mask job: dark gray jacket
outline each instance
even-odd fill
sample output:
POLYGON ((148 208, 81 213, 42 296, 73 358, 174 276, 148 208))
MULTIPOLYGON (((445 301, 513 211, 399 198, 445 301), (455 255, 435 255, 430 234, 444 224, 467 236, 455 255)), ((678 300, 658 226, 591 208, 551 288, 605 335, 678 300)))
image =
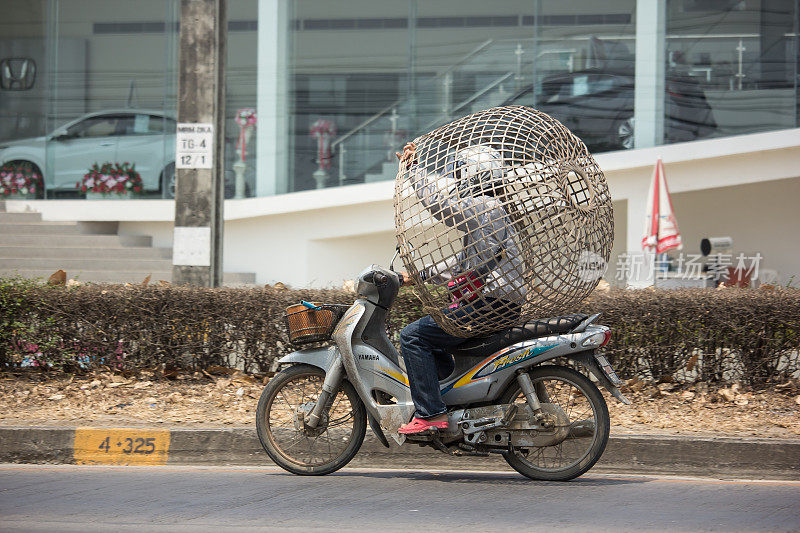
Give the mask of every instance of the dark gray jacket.
POLYGON ((411 171, 409 178, 417 196, 434 217, 464 234, 460 251, 446 260, 425 267, 421 272, 422 278, 438 283, 444 283, 460 274, 475 271, 485 282, 484 295, 496 298, 523 303, 526 292, 526 287, 523 277, 525 266, 520 254, 516 233, 507 214, 498 200, 486 195, 460 197, 438 189, 436 183, 441 177, 417 167, 411 171))

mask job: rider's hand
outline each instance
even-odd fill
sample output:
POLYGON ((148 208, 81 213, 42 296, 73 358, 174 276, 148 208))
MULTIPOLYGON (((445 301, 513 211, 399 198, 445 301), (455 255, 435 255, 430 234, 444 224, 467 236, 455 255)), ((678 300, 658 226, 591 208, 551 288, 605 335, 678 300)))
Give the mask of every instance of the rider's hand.
POLYGON ((411 284, 411 278, 408 272, 406 271, 399 272, 402 282, 402 286, 408 285, 411 284))
POLYGON ((403 148, 402 154, 396 151, 396 156, 399 160, 401 164, 405 164, 405 170, 408 170, 415 161, 416 157, 416 145, 412 142, 408 142, 403 148))

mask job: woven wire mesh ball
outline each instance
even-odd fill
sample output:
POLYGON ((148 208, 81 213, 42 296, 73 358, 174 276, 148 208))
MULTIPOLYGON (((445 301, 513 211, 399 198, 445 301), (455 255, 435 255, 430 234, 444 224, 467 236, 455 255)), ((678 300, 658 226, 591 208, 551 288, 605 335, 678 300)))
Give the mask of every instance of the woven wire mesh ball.
POLYGON ((481 335, 539 318, 567 313, 594 289, 607 268, 613 237, 613 207, 604 175, 582 141, 556 120, 546 114, 524 106, 507 106, 494 108, 463 117, 413 140, 414 148, 401 160, 395 184, 394 211, 400 256, 426 312, 447 332, 462 337, 481 335))

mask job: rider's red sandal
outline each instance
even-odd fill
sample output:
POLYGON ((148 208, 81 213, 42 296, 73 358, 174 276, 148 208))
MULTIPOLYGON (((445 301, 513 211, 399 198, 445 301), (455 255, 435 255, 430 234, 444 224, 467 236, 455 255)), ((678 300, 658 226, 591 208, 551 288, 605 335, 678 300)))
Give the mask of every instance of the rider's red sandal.
POLYGON ((411 420, 412 421, 402 426, 398 429, 398 433, 409 435, 423 433, 432 429, 446 430, 448 427, 448 420, 436 421, 431 421, 416 417, 411 420))

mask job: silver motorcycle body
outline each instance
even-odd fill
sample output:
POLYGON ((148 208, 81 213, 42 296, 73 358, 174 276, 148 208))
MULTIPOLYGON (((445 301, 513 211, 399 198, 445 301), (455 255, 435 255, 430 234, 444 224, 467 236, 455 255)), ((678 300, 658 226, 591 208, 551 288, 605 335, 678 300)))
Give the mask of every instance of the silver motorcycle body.
MULTIPOLYGON (((479 352, 455 357, 455 370, 439 383, 443 400, 449 408, 449 434, 441 436, 444 442, 462 440, 468 444, 489 442, 500 448, 514 443, 539 446, 549 444, 538 441, 525 441, 525 435, 534 434, 537 426, 517 423, 518 432, 513 435, 508 431, 498 431, 514 426, 513 420, 534 420, 533 412, 538 402, 533 394, 525 413, 510 412, 508 405, 492 404, 516 381, 532 367, 557 358, 566 358, 581 365, 618 400, 629 403, 619 391, 620 381, 606 359, 595 351, 603 344, 609 328, 592 324, 598 315, 587 318, 568 332, 541 336, 504 346, 488 354, 479 352)), ((332 335, 335 345, 296 351, 282 358, 280 364, 308 364, 322 369, 326 374, 322 389, 329 394, 337 390, 343 379, 347 379, 355 388, 368 413, 370 425, 380 441, 387 447, 386 433, 401 445, 406 437, 398 432, 399 427, 412 419, 415 410, 410 391, 408 378, 402 358, 388 337, 385 326, 387 313, 399 289, 399 279, 394 272, 372 265, 359 275, 356 286, 358 298, 339 321, 332 335), (386 280, 382 286, 375 279, 386 280)), ((327 398, 321 398, 311 417, 318 416, 327 398)), ((551 433, 549 438, 552 442, 560 437, 551 433)), ((558 418, 558 412, 552 411, 553 418, 558 418)), ((553 409, 542 403, 545 410, 553 409)))

